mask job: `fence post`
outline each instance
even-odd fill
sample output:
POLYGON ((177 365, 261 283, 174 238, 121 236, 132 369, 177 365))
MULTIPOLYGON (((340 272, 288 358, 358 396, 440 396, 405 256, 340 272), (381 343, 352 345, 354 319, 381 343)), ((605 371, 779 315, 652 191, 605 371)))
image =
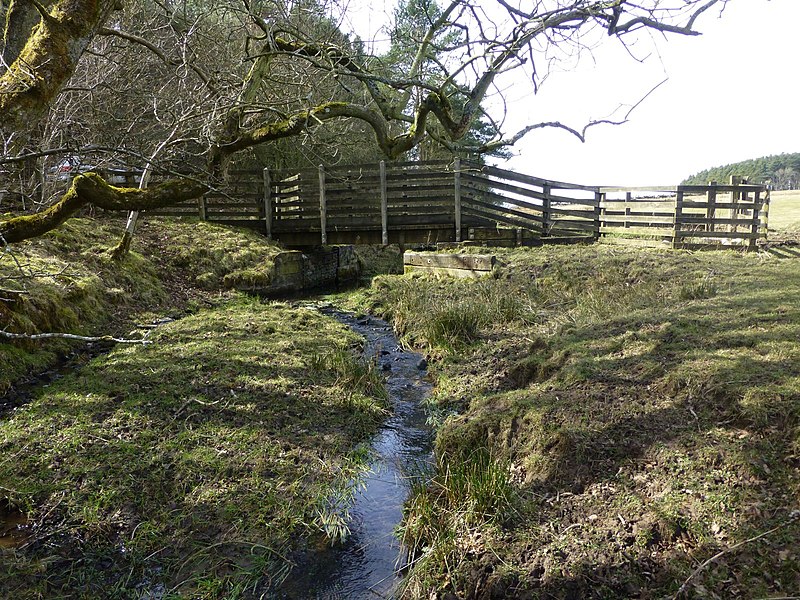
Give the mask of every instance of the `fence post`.
MULTIPOLYGON (((707 199, 706 218, 708 221, 706 224, 705 230, 709 232, 714 232, 715 230, 714 220, 716 217, 716 203, 717 191, 715 187, 709 187, 707 191, 707 199)), ((711 185, 717 185, 713 181, 711 185)))
POLYGON ((761 219, 760 215, 761 201, 761 191, 757 189, 754 193, 753 203, 754 202, 752 219, 750 229, 750 236, 748 242, 748 249, 753 250, 756 248, 757 240, 758 238, 761 219))
POLYGON ((542 237, 546 237, 550 235, 551 227, 551 213, 550 209, 551 205, 551 187, 546 184, 542 186, 543 199, 542 210, 542 237))
POLYGON ((600 216, 601 204, 603 204, 605 200, 605 192, 595 191, 594 219, 594 236, 595 240, 599 240, 601 233, 601 221, 600 216))
POLYGON ((763 231, 763 234, 766 240, 768 233, 768 223, 770 200, 771 192, 770 187, 767 187, 765 191, 765 195, 763 203, 760 212, 761 227, 763 231))
MULTIPOLYGON (((731 210, 731 219, 737 219, 742 212, 738 207, 739 202, 743 200, 747 201, 746 194, 743 199, 741 192, 737 191, 732 191, 731 195, 731 199, 733 206, 731 210)), ((743 177, 738 175, 731 175, 729 182, 731 186, 740 186, 743 182, 743 177)), ((731 224, 730 230, 734 232, 738 232, 738 226, 735 224, 731 224)))
POLYGON ((272 240, 272 198, 271 179, 269 171, 269 168, 263 168, 263 184, 264 188, 263 195, 263 203, 265 222, 266 236, 268 240, 272 240))
POLYGON ((462 225, 461 202, 461 158, 454 158, 454 215, 455 237, 456 242, 462 242, 461 229, 462 225))
POLYGON ((384 160, 381 160, 379 164, 380 174, 381 213, 382 245, 388 245, 389 241, 388 234, 388 200, 387 183, 386 164, 384 160))
POLYGON ((207 216, 206 199, 204 194, 198 198, 198 214, 201 221, 207 221, 207 216))
POLYGON ((630 228, 631 224, 630 225, 631 209, 630 204, 629 204, 632 200, 632 192, 628 191, 626 194, 626 198, 624 222, 624 228, 630 228))
POLYGON ((674 216, 672 249, 680 247, 681 242, 681 227, 684 191, 678 190, 676 195, 674 216))
POLYGON ((320 164, 318 168, 319 176, 319 193, 321 236, 321 245, 327 245, 327 220, 326 205, 325 182, 325 174, 324 165, 320 164))

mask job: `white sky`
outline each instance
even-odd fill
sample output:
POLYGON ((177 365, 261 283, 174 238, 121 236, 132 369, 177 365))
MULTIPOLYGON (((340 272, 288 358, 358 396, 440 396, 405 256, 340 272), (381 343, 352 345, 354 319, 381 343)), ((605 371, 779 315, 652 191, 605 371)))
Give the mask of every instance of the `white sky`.
MULTIPOLYGON (((698 37, 673 36, 656 39, 656 49, 642 64, 634 60, 611 38, 595 54, 595 62, 584 60, 577 70, 552 75, 535 97, 527 81, 514 82, 507 91, 510 117, 520 128, 527 122, 558 120, 579 130, 587 120, 605 118, 621 104, 633 104, 665 77, 669 78, 632 113, 627 124, 620 126, 599 126, 590 130, 585 145, 564 131, 544 130, 532 132, 512 150, 517 155, 502 166, 549 179, 600 185, 671 185, 704 168, 772 154, 800 151, 800 30, 800 0, 731 0, 720 19, 718 10, 711 9, 699 19, 695 27, 704 33, 698 37)), ((365 38, 386 23, 392 0, 371 0, 357 14, 355 29, 365 38)))

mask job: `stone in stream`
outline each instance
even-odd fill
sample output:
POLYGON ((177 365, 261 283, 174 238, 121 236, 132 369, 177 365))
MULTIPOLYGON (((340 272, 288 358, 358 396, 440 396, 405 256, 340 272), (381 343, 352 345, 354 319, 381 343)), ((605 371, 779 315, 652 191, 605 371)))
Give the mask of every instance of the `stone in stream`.
POLYGON ((418 361, 417 365, 417 369, 422 370, 423 370, 427 369, 428 363, 426 358, 423 358, 418 361))

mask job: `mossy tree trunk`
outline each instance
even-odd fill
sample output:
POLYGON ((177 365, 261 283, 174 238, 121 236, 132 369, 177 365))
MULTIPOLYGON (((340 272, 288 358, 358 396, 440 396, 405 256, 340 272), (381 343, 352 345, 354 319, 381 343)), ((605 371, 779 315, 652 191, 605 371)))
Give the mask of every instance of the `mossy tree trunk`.
POLYGON ((3 63, 10 66, 0 75, 0 128, 6 139, 22 141, 47 112, 57 94, 72 75, 79 59, 98 29, 115 9, 120 8, 120 0, 59 0, 46 4, 14 0, 7 10, 3 38, 3 63))

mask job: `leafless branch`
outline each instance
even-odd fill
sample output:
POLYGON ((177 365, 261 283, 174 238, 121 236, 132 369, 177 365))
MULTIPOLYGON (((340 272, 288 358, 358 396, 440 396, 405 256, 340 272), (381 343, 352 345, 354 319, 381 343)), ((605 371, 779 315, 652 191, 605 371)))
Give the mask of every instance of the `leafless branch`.
POLYGON ((0 337, 15 340, 27 340, 34 341, 50 339, 65 339, 89 342, 111 342, 123 344, 137 344, 146 345, 154 343, 146 339, 148 331, 142 339, 134 339, 118 338, 110 335, 98 336, 85 336, 67 333, 18 334, 0 330, 0 337))

